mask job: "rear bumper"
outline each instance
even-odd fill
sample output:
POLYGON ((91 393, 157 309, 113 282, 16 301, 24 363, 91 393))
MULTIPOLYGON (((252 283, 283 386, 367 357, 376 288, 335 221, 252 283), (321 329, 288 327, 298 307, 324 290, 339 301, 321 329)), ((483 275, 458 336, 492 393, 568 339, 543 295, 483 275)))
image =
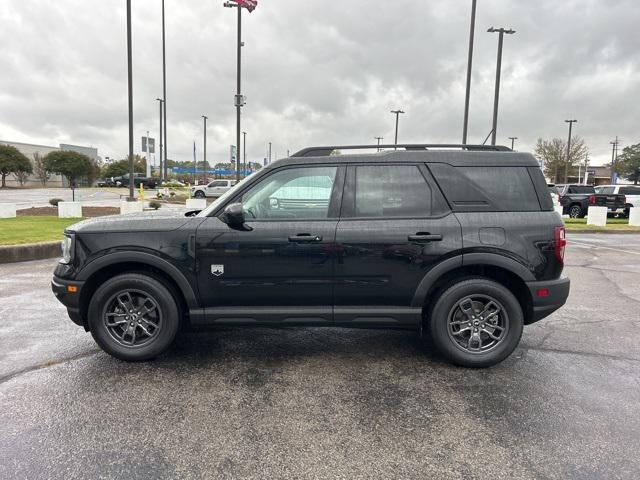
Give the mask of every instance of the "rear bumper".
POLYGON ((78 325, 85 326, 80 311, 80 296, 82 287, 84 282, 65 280, 54 276, 51 283, 52 290, 57 299, 67 308, 68 314, 71 320, 78 325), (76 292, 69 292, 68 286, 74 286, 77 288, 76 292))
POLYGON ((546 317, 558 309, 565 304, 569 294, 570 288, 570 278, 563 277, 555 280, 535 282, 527 282, 527 286, 531 294, 533 311, 531 319, 528 323, 536 322, 546 317), (548 296, 540 296, 543 290, 548 292, 548 296))

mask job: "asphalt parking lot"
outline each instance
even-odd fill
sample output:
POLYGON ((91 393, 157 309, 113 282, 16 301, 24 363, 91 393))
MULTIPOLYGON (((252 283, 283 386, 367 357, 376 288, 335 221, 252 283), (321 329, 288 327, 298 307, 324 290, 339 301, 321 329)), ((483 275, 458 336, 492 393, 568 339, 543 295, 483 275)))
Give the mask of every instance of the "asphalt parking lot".
POLYGON ((640 467, 640 235, 570 235, 565 273, 573 279, 569 304, 544 321, 526 328, 520 348, 501 365, 485 370, 469 370, 450 366, 411 332, 326 329, 230 329, 182 336, 170 353, 148 364, 125 364, 99 351, 90 336, 70 322, 48 288, 54 260, 0 266, 0 478, 493 478, 638 478, 640 467))

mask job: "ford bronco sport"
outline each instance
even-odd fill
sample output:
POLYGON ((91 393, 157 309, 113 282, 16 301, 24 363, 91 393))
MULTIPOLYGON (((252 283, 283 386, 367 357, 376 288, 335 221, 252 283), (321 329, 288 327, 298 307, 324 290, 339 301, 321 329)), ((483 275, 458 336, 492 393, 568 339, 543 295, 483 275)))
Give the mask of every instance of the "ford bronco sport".
POLYGON ((561 277, 565 245, 564 226, 554 207, 536 158, 501 147, 438 145, 393 145, 378 153, 359 153, 372 146, 312 147, 273 163, 231 189, 204 210, 181 216, 165 214, 136 214, 85 220, 66 229, 62 259, 56 268, 51 287, 73 321, 90 332, 103 350, 120 359, 134 361, 151 359, 169 348, 181 326, 325 326, 409 329, 430 337, 436 348, 454 364, 472 367, 488 367, 508 357, 518 345, 524 326, 544 318, 564 304, 569 293, 569 279, 561 277))

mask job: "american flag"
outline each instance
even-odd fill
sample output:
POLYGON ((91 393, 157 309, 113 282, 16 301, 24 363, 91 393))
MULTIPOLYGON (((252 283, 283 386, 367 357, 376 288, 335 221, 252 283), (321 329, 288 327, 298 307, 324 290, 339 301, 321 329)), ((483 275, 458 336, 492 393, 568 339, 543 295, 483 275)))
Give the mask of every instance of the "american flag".
POLYGON ((257 7, 258 0, 234 0, 240 7, 247 8, 248 11, 251 12, 257 7))

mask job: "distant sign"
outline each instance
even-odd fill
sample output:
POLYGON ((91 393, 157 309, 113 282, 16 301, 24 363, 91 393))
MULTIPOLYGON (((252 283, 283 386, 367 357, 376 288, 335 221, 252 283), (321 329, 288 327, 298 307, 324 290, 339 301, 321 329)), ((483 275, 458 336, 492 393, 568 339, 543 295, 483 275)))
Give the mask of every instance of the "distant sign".
POLYGON ((230 159, 231 163, 235 163, 236 162, 237 154, 237 149, 235 145, 231 145, 230 148, 230 159))
POLYGON ((150 137, 145 137, 144 135, 142 138, 142 151, 148 153, 155 153, 155 139, 150 137))

